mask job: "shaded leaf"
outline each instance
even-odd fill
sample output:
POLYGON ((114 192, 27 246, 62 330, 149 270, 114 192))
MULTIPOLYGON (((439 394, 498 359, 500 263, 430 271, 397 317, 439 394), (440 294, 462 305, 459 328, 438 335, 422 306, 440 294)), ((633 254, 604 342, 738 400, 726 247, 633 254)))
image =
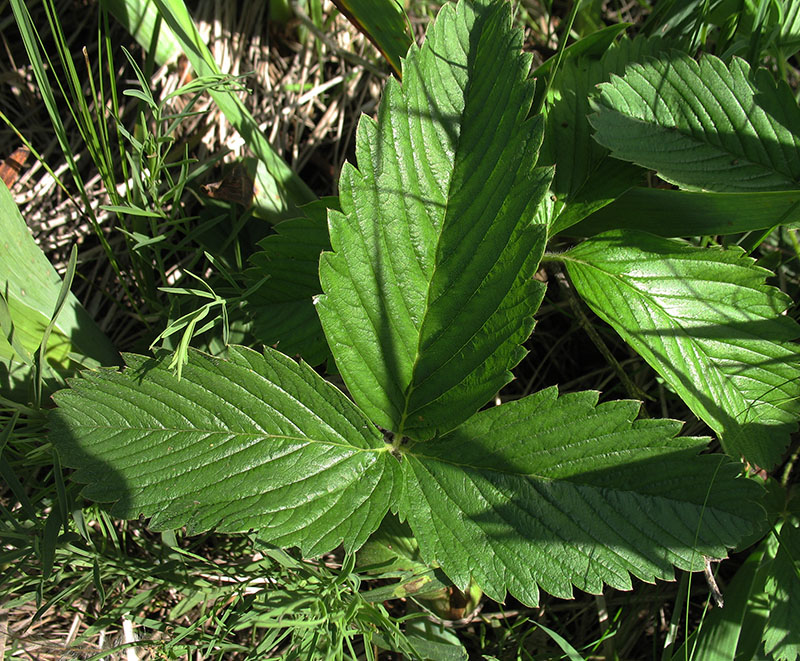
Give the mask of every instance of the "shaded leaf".
POLYGON ((780 34, 777 40, 777 44, 782 51, 782 55, 787 59, 800 50, 800 0, 789 0, 776 6, 783 14, 779 16, 778 23, 780 27, 780 34))
POLYGON ((740 249, 718 250, 692 247, 684 243, 637 232, 611 232, 586 241, 569 252, 566 267, 578 293, 602 319, 609 323, 674 389, 695 413, 719 434, 726 452, 768 469, 779 461, 800 413, 800 353, 793 341, 800 333, 797 323, 783 314, 790 301, 782 292, 763 283, 769 272, 757 266, 740 249))
POLYGON ((542 135, 541 118, 526 119, 534 87, 527 78, 531 57, 521 54, 522 32, 511 29, 510 7, 505 3, 463 2, 443 7, 422 48, 412 47, 404 64, 402 87, 394 78, 386 86, 377 121, 363 116, 358 126, 356 150, 359 170, 347 163, 340 178, 341 213, 329 212, 329 230, 334 253, 322 254, 320 276, 325 294, 318 299, 318 313, 340 372, 355 401, 378 424, 400 435, 426 439, 452 428, 471 415, 511 379, 510 369, 525 355, 520 345, 529 336, 544 287, 532 278, 545 245, 545 228, 532 222, 551 172, 533 167, 542 135))
POLYGON ((612 202, 570 229, 568 233, 575 236, 590 236, 614 229, 633 229, 667 237, 726 235, 761 229, 768 229, 781 224, 796 224, 800 222, 800 190, 745 193, 709 193, 636 187, 628 190, 612 202))
POLYGON ((192 351, 180 381, 166 367, 166 362, 128 354, 126 371, 83 372, 70 389, 57 393, 50 437, 67 465, 78 469, 74 479, 87 484, 83 495, 99 502, 113 502, 112 515, 122 518, 151 517, 150 527, 157 530, 186 526, 190 535, 216 527, 221 533, 256 529, 275 545, 298 546, 307 554, 323 553, 342 543, 350 550, 359 547, 379 524, 388 509, 397 481, 397 462, 387 451, 381 435, 340 392, 308 368, 268 348, 263 355, 241 347, 231 347, 226 361, 192 351))
POLYGON ((634 420, 640 404, 628 400, 597 404, 598 392, 584 392, 559 396, 553 387, 518 401, 483 411, 437 442, 413 444, 402 456, 407 485, 401 503, 427 562, 438 563, 458 587, 464 588, 472 577, 491 598, 502 602, 507 591, 528 605, 538 603, 539 587, 556 596, 570 598, 574 587, 598 594, 606 584, 619 589, 631 589, 631 574, 647 581, 673 578, 672 566, 696 570, 703 568, 703 555, 719 558, 765 516, 755 501, 762 489, 748 479, 734 480, 739 467, 721 455, 695 456, 704 445, 703 439, 675 437, 681 423, 670 420, 634 420))
POLYGON ((800 575, 800 530, 792 520, 786 520, 780 530, 779 545, 766 586, 766 590, 770 603, 768 619, 764 632, 764 643, 765 651, 778 661, 793 661, 800 656, 800 575))
MULTIPOLYGON (((557 164, 552 189, 557 199, 565 205, 560 217, 556 220, 552 233, 556 233, 609 203, 625 190, 642 182, 644 173, 639 167, 611 158, 608 150, 592 139, 592 129, 587 118, 591 110, 590 99, 596 92, 597 84, 610 80, 612 74, 622 74, 629 63, 640 61, 648 55, 660 52, 667 48, 667 42, 657 38, 631 40, 624 38, 617 43, 611 45, 599 56, 588 55, 566 59, 553 80, 549 94, 545 133, 540 159, 541 164, 557 164)), ((584 41, 594 42, 591 36, 574 44, 573 48, 584 41)))
POLYGON ((313 301, 314 296, 321 292, 318 271, 321 251, 330 248, 327 225, 327 209, 337 207, 335 198, 326 198, 300 208, 305 217, 283 221, 275 226, 275 233, 262 240, 259 245, 262 249, 251 257, 252 268, 246 274, 253 285, 266 276, 270 278, 249 296, 246 308, 254 321, 251 331, 258 340, 288 355, 299 355, 312 366, 322 363, 330 354, 313 301))

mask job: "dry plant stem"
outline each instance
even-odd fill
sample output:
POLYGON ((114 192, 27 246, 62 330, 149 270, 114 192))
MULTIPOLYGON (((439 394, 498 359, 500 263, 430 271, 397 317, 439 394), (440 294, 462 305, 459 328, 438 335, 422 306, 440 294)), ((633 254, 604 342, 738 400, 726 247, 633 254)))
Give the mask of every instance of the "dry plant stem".
POLYGON ((607 636, 609 625, 609 617, 607 604, 603 594, 595 595, 595 601, 598 617, 598 622, 601 634, 605 639, 603 642, 603 646, 605 657, 611 659, 615 658, 615 653, 613 640, 613 636, 607 636))
MULTIPOLYGON (((631 398, 639 400, 650 399, 629 377, 607 346, 587 317, 581 305, 577 299, 563 270, 559 265, 556 274, 556 279, 561 289, 565 294, 572 310, 583 329, 607 362, 613 369, 631 398)), ((646 413, 643 408, 641 413, 644 417, 646 413)))

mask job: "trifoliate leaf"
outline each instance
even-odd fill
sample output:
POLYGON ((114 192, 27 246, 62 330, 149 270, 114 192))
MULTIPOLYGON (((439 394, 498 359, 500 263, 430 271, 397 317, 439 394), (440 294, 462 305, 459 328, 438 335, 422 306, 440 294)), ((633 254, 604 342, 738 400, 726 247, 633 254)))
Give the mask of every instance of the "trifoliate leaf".
POLYGON ((530 57, 521 53, 522 33, 512 29, 508 3, 463 2, 444 6, 421 49, 412 46, 403 67, 403 84, 389 79, 376 121, 363 116, 357 132, 356 151, 359 170, 346 164, 340 180, 341 213, 329 212, 329 230, 334 253, 322 254, 320 276, 325 295, 318 299, 318 312, 338 367, 356 403, 378 424, 398 434, 423 439, 451 429, 475 412, 511 379, 510 369, 525 355, 520 345, 529 336, 544 287, 533 279, 546 239, 545 227, 531 222, 550 178, 550 170, 534 168, 543 132, 541 118, 527 119, 534 87, 528 77, 530 57))
POLYGON ((256 528, 275 545, 298 546, 307 554, 323 553, 342 543, 349 549, 360 547, 386 514, 397 482, 397 461, 387 451, 382 436, 342 394, 307 367, 269 349, 262 355, 242 347, 231 347, 228 361, 191 351, 180 381, 166 366, 166 362, 128 354, 126 371, 88 371, 54 396, 59 406, 52 414, 51 439, 67 465, 78 469, 74 479, 88 484, 83 493, 93 500, 113 503, 112 514, 120 518, 153 517, 149 525, 156 530, 186 526, 191 534, 214 528, 226 533, 256 528))
POLYGON ((607 321, 665 379, 695 413, 719 434, 726 452, 768 469, 779 461, 800 414, 800 352, 792 341, 800 335, 800 326, 783 313, 791 301, 780 291, 763 283, 769 272, 759 267, 739 249, 720 250, 693 247, 681 242, 635 232, 609 232, 580 244, 567 254, 567 270, 578 292, 599 317, 607 321))
POLYGON ((558 597, 570 598, 573 587, 599 594, 604 583, 623 590, 631 587, 630 574, 647 581, 673 578, 672 566, 695 570, 703 568, 703 555, 718 559, 765 516, 755 501, 762 490, 750 480, 736 478, 738 465, 722 455, 695 456, 704 445, 703 439, 675 437, 681 423, 671 420, 634 420, 640 404, 628 400, 598 404, 596 391, 561 395, 551 388, 517 401, 483 411, 437 442, 412 444, 402 455, 406 484, 401 511, 406 515, 427 563, 437 563, 462 590, 472 577, 491 598, 502 601, 507 591, 526 604, 537 604, 539 587, 558 597))
POLYGON ((265 277, 269 278, 247 299, 247 311, 253 318, 252 333, 259 341, 288 355, 300 355, 308 364, 317 365, 325 361, 330 354, 312 298, 322 292, 318 274, 319 259, 322 251, 330 248, 326 221, 328 208, 334 208, 338 206, 335 198, 325 198, 301 207, 304 217, 287 220, 275 225, 275 233, 262 240, 259 245, 262 249, 251 257, 252 268, 246 271, 250 282, 254 284, 265 277))
POLYGON ((791 189, 800 187, 800 110, 789 87, 783 81, 777 84, 766 70, 751 71, 747 61, 734 57, 729 66, 715 56, 705 55, 698 64, 687 55, 675 52, 669 57, 630 66, 623 77, 603 85, 597 112, 589 117, 598 142, 611 150, 613 156, 654 170, 664 179, 685 189, 724 192, 742 192, 791 189))

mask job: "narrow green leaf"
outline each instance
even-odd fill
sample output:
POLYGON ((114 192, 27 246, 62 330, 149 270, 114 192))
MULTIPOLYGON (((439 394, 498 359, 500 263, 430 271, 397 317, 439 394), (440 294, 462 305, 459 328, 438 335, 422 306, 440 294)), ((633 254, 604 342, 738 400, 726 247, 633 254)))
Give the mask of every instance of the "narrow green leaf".
POLYGON ((589 119, 596 132, 594 137, 602 145, 610 149, 613 156, 656 171, 664 179, 685 189, 724 192, 741 192, 795 189, 800 181, 800 111, 789 87, 782 81, 777 83, 765 69, 751 70, 747 61, 734 57, 729 66, 714 56, 704 55, 699 63, 684 54, 673 52, 670 56, 630 66, 623 77, 601 86, 602 93, 597 110, 589 119))
POLYGON ((774 227, 778 225, 800 223, 800 190, 789 191, 739 193, 708 193, 635 187, 629 190, 612 202, 567 231, 572 236, 590 236, 614 229, 633 229, 667 237, 726 235, 774 227))
POLYGON ((800 353, 793 341, 800 333, 800 327, 784 313, 790 301, 782 292, 763 283, 770 272, 757 266, 739 249, 719 250, 695 248, 684 243, 637 232, 610 232, 582 243, 567 254, 567 270, 577 290, 598 316, 610 324, 677 392, 697 416, 718 433, 727 452, 769 470, 779 461, 800 413, 800 353))
POLYGON ((800 0, 789 0, 777 6, 784 12, 779 21, 780 29, 780 35, 776 43, 781 50, 783 56, 787 59, 800 50, 800 0))
POLYGON ((67 465, 78 469, 74 479, 88 484, 83 494, 99 502, 113 502, 112 515, 123 518, 153 516, 149 526, 156 530, 186 526, 190 535, 215 527, 224 533, 256 528, 275 545, 298 546, 308 555, 323 553, 342 543, 349 549, 360 547, 385 515, 397 484, 397 462, 387 451, 382 436, 342 394, 310 369, 270 349, 262 355, 243 347, 231 347, 226 361, 191 351, 180 381, 166 368, 167 357, 157 360, 128 354, 126 371, 84 372, 71 387, 54 395, 59 407, 52 414, 51 439, 67 465))
POLYGON ((666 0, 655 4, 653 11, 647 18, 644 24, 644 31, 648 34, 661 34, 680 39, 687 44, 697 40, 698 32, 704 29, 709 29, 710 14, 728 0, 666 0))
POLYGON ((175 35, 160 17, 153 0, 101 0, 101 6, 113 15, 131 35, 144 50, 152 54, 157 65, 174 64, 181 53, 181 47, 175 35))
POLYGON ((412 41, 407 29, 407 20, 403 10, 403 6, 399 0, 333 0, 336 6, 360 31, 364 33, 387 60, 397 75, 401 75, 401 58, 405 56, 412 41))
POLYGON ((553 630, 538 622, 534 622, 534 624, 545 632, 563 651, 570 661, 585 661, 584 657, 582 657, 566 639, 553 630))
POLYGON ((541 118, 526 119, 534 87, 527 78, 531 57, 521 54, 522 33, 511 29, 508 3, 463 2, 444 5, 421 50, 412 46, 404 65, 402 88, 394 78, 388 82, 376 121, 364 117, 359 123, 356 148, 359 170, 347 163, 340 178, 341 213, 329 212, 329 230, 334 253, 324 253, 319 266, 324 295, 317 300, 318 313, 339 369, 355 401, 378 424, 398 434, 423 439, 451 429, 471 415, 511 379, 510 369, 525 355, 520 345, 529 336, 544 287, 532 278, 544 248, 545 228, 532 222, 550 178, 549 170, 534 167, 542 134, 541 118))
POLYGON ((796 521, 788 520, 781 526, 779 538, 779 547, 772 565, 772 570, 766 584, 766 589, 770 604, 769 614, 763 637, 765 650, 775 661, 795 661, 800 655, 800 578, 800 529, 795 525, 796 521))
POLYGON ((50 579, 54 566, 56 549, 58 544, 58 539, 62 518, 60 511, 57 506, 52 508, 45 521, 43 533, 41 538, 40 557, 42 565, 42 580, 46 581, 50 579))
POLYGON ((598 392, 585 392, 558 396, 554 387, 518 401, 483 411, 437 442, 413 444, 402 454, 406 483, 402 506, 427 562, 438 563, 457 586, 465 588, 472 577, 491 598, 502 602, 507 591, 528 605, 538 603, 539 587, 556 596, 570 598, 573 587, 599 594, 604 583, 619 589, 631 589, 630 574, 647 581, 673 578, 672 565, 691 570, 703 569, 703 555, 719 559, 765 516, 755 501, 762 491, 752 480, 734 479, 739 466, 722 455, 697 455, 705 440, 676 436, 681 423, 670 420, 634 420, 640 404, 632 401, 615 401, 597 405, 598 392))

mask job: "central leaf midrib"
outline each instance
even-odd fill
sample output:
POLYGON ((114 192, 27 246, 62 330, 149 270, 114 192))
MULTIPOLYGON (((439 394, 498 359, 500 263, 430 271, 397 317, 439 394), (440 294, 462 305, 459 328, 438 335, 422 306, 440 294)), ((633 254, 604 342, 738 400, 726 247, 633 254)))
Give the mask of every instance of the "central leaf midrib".
MULTIPOLYGON (((455 165, 460 149, 463 132, 463 126, 459 124, 458 139, 453 151, 453 158, 448 171, 448 178, 446 186, 441 186, 448 192, 444 197, 442 216, 442 222, 438 233, 436 245, 433 250, 434 260, 433 267, 428 278, 425 296, 424 311, 417 329, 416 346, 414 358, 411 369, 411 376, 409 384, 405 387, 403 406, 397 432, 400 437, 404 435, 406 422, 409 416, 409 405, 414 392, 420 384, 416 382, 415 376, 423 353, 421 349, 422 329, 430 309, 431 288, 440 264, 437 258, 448 216, 449 208, 452 197, 452 180, 455 169, 455 165)), ((467 97, 471 78, 468 77, 466 86, 463 92, 465 109, 468 104, 467 97)), ((462 107, 462 119, 464 110, 462 107)))
MULTIPOLYGON (((421 349, 422 331, 431 306, 431 288, 439 268, 442 263, 438 258, 439 250, 448 222, 450 203, 456 193, 452 190, 453 178, 461 152, 462 140, 464 134, 463 123, 459 125, 458 139, 453 152, 453 157, 448 174, 449 178, 446 186, 447 194, 444 201, 441 227, 437 239, 437 243, 434 249, 434 264, 427 282, 427 288, 425 298, 424 312, 417 330, 416 349, 411 371, 411 379, 405 390, 403 406, 399 427, 397 433, 403 436, 406 422, 413 411, 409 411, 410 402, 415 391, 425 382, 439 372, 456 357, 461 349, 468 344, 471 339, 475 337, 491 317, 487 318, 482 325, 474 329, 471 335, 458 347, 452 347, 449 358, 430 375, 421 381, 416 379, 417 370, 425 352, 421 349)), ((470 92, 473 85, 473 77, 468 75, 466 85, 463 92, 464 100, 464 106, 462 112, 462 120, 470 107, 470 92)), ((450 387, 440 393, 437 399, 457 387, 459 383, 453 383, 450 387)), ((481 284, 485 281, 492 269, 488 269, 481 280, 481 284)), ((470 295, 466 303, 477 294, 477 287, 470 295)), ((452 318, 442 332, 451 327, 454 322, 452 318)), ((514 132, 513 127, 506 131, 514 132)), ((497 301, 498 307, 501 301, 497 301)))
POLYGON ((107 430, 119 433, 138 432, 150 433, 191 434, 197 433, 206 436, 219 436, 224 435, 230 437, 260 437, 264 439, 294 441, 304 444, 319 444, 345 448, 356 451, 381 453, 387 451, 387 447, 363 448, 350 444, 345 441, 332 441, 328 439, 321 439, 305 436, 293 436, 282 434, 275 434, 267 432, 243 432, 217 429, 207 430, 196 427, 188 428, 158 427, 146 427, 142 426, 130 427, 121 427, 117 425, 103 425, 93 424, 91 425, 82 425, 82 429, 95 430, 107 430))

